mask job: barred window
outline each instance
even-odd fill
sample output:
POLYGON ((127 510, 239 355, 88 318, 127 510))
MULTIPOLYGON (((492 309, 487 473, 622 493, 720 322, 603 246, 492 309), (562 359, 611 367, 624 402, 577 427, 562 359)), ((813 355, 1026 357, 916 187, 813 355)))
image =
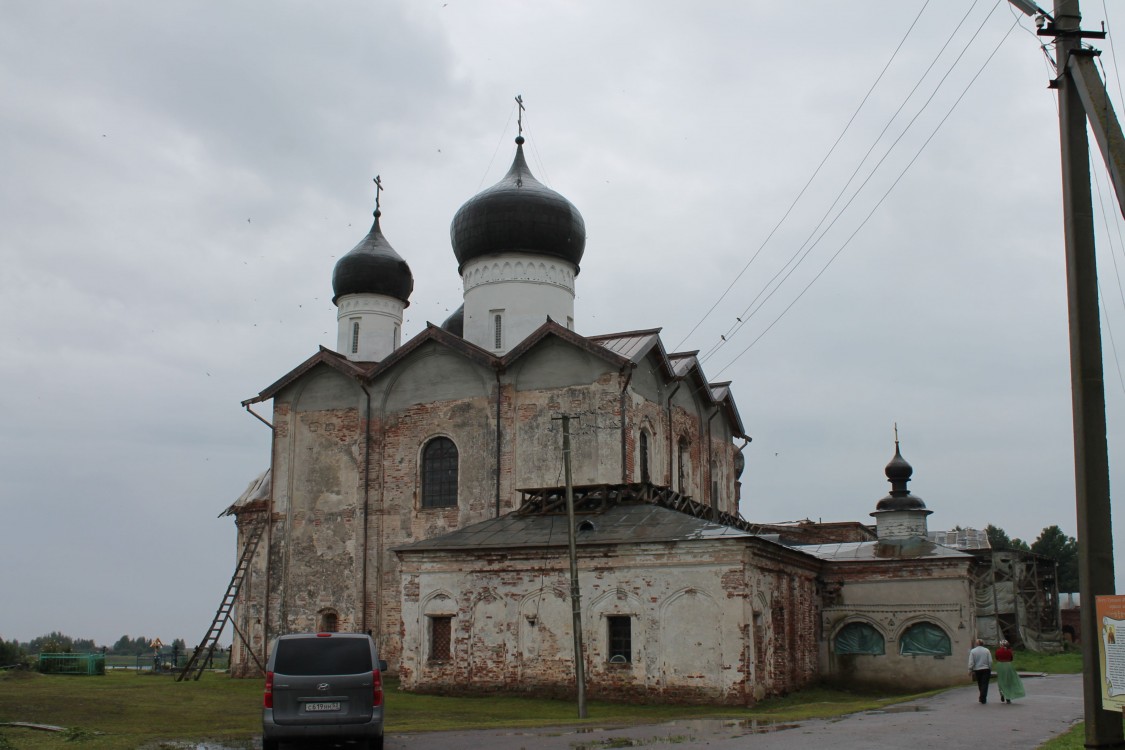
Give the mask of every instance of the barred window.
POLYGON ((351 353, 356 354, 358 351, 358 345, 360 324, 358 320, 353 320, 352 326, 352 330, 351 353))
POLYGON ((447 661, 451 659, 451 652, 452 616, 430 616, 430 640, 429 661, 447 661))
POLYGON ((494 331, 494 349, 498 350, 503 348, 503 310, 492 310, 494 331))
POLYGON ((427 443, 423 450, 422 459, 422 508, 450 507, 457 505, 458 486, 458 451, 452 440, 444 437, 437 437, 427 443))
POLYGON ((609 661, 613 663, 631 663, 631 616, 608 616, 607 620, 608 628, 608 653, 609 661))
POLYGON ((319 630, 321 632, 338 632, 339 625, 337 612, 327 611, 321 614, 321 620, 319 630))

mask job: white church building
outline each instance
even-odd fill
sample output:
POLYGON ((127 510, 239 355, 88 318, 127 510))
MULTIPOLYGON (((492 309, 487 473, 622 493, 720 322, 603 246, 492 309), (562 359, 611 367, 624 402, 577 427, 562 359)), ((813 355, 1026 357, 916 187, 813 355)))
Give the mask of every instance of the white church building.
POLYGON ((415 281, 409 265, 382 234, 378 201, 371 231, 335 265, 332 282, 339 323, 336 350, 321 349, 243 405, 272 404, 271 468, 227 511, 236 518, 246 568, 234 606, 233 673, 257 674, 271 639, 283 633, 317 630, 370 632, 406 690, 568 693, 574 686, 574 654, 567 551, 567 518, 560 479, 564 414, 576 427, 571 451, 585 665, 590 696, 745 704, 826 678, 921 687, 964 682, 963 660, 974 634, 969 554, 927 540, 925 506, 905 489, 911 470, 898 453, 886 473, 895 489, 876 508, 877 532, 862 526, 844 542, 793 545, 739 515, 740 480, 749 439, 728 383, 709 382, 693 352, 666 352, 658 330, 586 333, 574 298, 587 238, 581 214, 566 198, 537 181, 525 162, 521 135, 510 170, 501 181, 468 200, 451 220, 452 251, 463 280, 463 305, 449 320, 406 336, 401 327, 415 281))

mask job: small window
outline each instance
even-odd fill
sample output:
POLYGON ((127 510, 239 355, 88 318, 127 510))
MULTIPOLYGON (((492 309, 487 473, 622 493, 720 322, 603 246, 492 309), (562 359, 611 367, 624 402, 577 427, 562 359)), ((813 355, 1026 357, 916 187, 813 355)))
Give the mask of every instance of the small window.
POLYGON ((351 353, 358 353, 359 332, 360 324, 358 320, 353 320, 352 325, 352 330, 351 353))
POLYGON ((647 431, 641 430, 639 438, 640 464, 640 481, 647 484, 650 480, 649 457, 649 440, 647 431))
POLYGON ((950 638, 943 629, 931 622, 921 622, 910 627, 903 633, 900 639, 900 654, 907 655, 940 656, 947 656, 952 654, 950 638))
POLYGON ((452 616, 430 616, 430 640, 429 661, 447 661, 451 659, 451 650, 452 616))
POLYGON ((608 616, 607 620, 608 628, 608 660, 612 663, 631 663, 631 616, 608 616))
POLYGON ((834 643, 834 650, 837 655, 850 654, 858 654, 881 655, 885 653, 885 640, 882 634, 870 624, 861 622, 854 622, 847 625, 837 633, 834 643))
POLYGON ((492 311, 494 332, 494 349, 498 350, 503 348, 503 311, 492 311))
POLYGON ((422 508, 452 507, 457 505, 458 451, 452 440, 444 437, 437 437, 427 443, 423 450, 422 457, 422 508))
POLYGON ((338 617, 337 613, 328 611, 321 614, 320 621, 319 632, 338 632, 339 628, 338 617))
POLYGON ((573 317, 567 315, 567 319, 566 326, 568 330, 573 330, 574 328, 573 321, 573 317))
POLYGON ((396 324, 393 329, 393 346, 396 350, 400 345, 400 326, 396 324))

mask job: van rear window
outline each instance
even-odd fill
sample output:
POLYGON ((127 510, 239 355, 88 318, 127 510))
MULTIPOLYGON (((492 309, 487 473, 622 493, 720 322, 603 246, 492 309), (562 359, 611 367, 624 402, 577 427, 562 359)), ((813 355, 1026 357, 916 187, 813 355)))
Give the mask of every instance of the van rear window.
POLYGON ((359 638, 303 638, 278 641, 274 668, 276 673, 302 676, 356 674, 373 671, 368 640, 359 638))

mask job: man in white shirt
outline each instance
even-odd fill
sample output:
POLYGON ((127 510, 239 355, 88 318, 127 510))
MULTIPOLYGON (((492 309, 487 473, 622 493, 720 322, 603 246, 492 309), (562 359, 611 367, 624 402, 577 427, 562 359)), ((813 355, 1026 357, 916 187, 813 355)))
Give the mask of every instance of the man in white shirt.
POLYGON ((989 649, 985 647, 982 639, 977 639, 975 647, 969 652, 968 665, 969 674, 977 681, 979 691, 979 702, 983 704, 987 703, 987 698, 991 673, 992 657, 989 649))

